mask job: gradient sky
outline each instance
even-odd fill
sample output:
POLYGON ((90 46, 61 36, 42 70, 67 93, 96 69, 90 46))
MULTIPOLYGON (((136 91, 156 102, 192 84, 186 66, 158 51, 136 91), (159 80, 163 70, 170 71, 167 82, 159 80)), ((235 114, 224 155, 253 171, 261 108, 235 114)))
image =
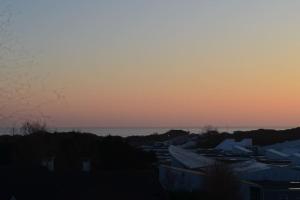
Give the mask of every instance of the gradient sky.
POLYGON ((12 15, 9 27, 9 44, 14 51, 10 55, 14 60, 9 62, 10 68, 1 71, 0 75, 10 77, 5 83, 5 88, 15 92, 10 100, 1 95, 3 104, 2 115, 7 117, 2 119, 3 124, 13 123, 16 119, 21 120, 43 116, 51 126, 102 126, 106 127, 163 126, 200 126, 209 124, 217 126, 280 127, 300 125, 300 1, 288 0, 254 0, 250 1, 236 0, 221 1, 203 0, 68 0, 25 0, 10 0, 9 5, 12 15))

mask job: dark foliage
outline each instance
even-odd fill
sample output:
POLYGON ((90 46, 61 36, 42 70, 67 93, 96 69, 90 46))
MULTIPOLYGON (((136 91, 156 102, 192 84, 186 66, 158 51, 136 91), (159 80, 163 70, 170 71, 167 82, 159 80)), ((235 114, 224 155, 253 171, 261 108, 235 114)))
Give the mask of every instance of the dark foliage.
POLYGON ((210 200, 239 200, 241 199, 240 188, 240 182, 233 172, 227 165, 218 163, 213 164, 215 165, 209 167, 207 170, 207 175, 204 180, 204 189, 205 199, 210 200))
POLYGON ((102 169, 127 169, 142 168, 147 167, 148 164, 155 161, 155 155, 152 153, 144 152, 129 145, 125 142, 123 138, 119 137, 108 136, 99 141, 97 145, 97 150, 99 157, 97 160, 97 166, 102 169))
POLYGON ((272 130, 262 129, 250 131, 238 131, 234 133, 234 138, 235 138, 239 140, 246 138, 252 138, 255 145, 270 145, 276 143, 284 142, 285 141, 296 140, 300 139, 300 128, 292 128, 294 129, 280 130, 272 130))
POLYGON ((145 136, 130 136, 125 139, 129 142, 128 143, 134 146, 149 145, 153 144, 155 142, 161 142, 165 141, 181 136, 188 136, 190 133, 186 131, 182 130, 171 130, 163 134, 153 134, 145 136))
POLYGON ((90 174, 91 173, 79 173, 75 172, 69 173, 64 173, 58 172, 54 173, 50 173, 45 170, 38 168, 25 168, 1 167, 0 174, 0 200, 10 200, 13 195, 18 200, 93 200, 97 199, 112 200, 126 199, 133 200, 167 200, 166 195, 159 183, 156 172, 151 169, 147 170, 136 170, 100 171, 90 174))
POLYGON ((224 139, 232 137, 233 136, 227 133, 221 133, 219 134, 205 134, 200 137, 198 141, 198 145, 202 148, 213 148, 222 142, 224 139))
POLYGON ((198 142, 198 145, 203 148, 213 148, 223 141, 225 139, 231 138, 236 140, 239 141, 246 138, 252 138, 254 146, 255 145, 261 145, 259 146, 269 145, 282 142, 296 140, 300 140, 300 128, 293 128, 295 129, 281 130, 270 130, 262 129, 250 131, 237 131, 232 134, 227 133, 211 134, 203 134, 200 138, 198 142))
POLYGON ((0 165, 7 165, 11 163, 12 161, 13 154, 12 153, 12 146, 11 144, 2 142, 1 144, 0 142, 0 165))
POLYGON ((46 125, 46 123, 37 121, 26 121, 26 123, 25 121, 21 127, 21 130, 20 130, 22 134, 27 135, 39 132, 47 132, 46 125))
POLYGON ((43 131, 41 132, 36 132, 28 135, 0 136, 0 163, 6 164, 29 165, 41 165, 42 159, 55 158, 55 169, 63 171, 68 170, 78 170, 82 168, 82 160, 91 160, 92 170, 109 169, 129 169, 150 167, 155 160, 155 155, 133 147, 126 142, 124 138, 114 136, 100 137, 92 134, 72 132, 66 133, 48 133, 43 131))

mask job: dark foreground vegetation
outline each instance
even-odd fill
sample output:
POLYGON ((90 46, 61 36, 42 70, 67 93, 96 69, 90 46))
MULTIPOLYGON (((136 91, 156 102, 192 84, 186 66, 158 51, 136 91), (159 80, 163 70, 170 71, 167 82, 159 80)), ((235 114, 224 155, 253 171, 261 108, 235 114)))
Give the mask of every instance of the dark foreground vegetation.
POLYGON ((174 139, 182 137, 186 137, 192 135, 190 132, 182 130, 171 130, 163 134, 157 134, 157 133, 149 135, 143 136, 130 136, 126 138, 126 141, 133 146, 150 145, 151 145, 157 142, 163 142, 174 139))
POLYGON ((208 132, 202 135, 201 136, 198 141, 198 145, 203 148, 212 148, 219 144, 220 143, 225 139, 227 139, 231 138, 236 140, 239 141, 246 138, 252 138, 253 144, 253 145, 257 145, 261 146, 270 145, 275 143, 279 143, 287 141, 296 140, 300 140, 300 129, 299 127, 297 128, 283 130, 261 129, 249 131, 237 131, 232 134, 224 132, 225 133, 220 133, 216 131, 208 132))
POLYGON ((143 199, 144 200, 163 200, 168 198, 159 183, 156 172, 149 170, 137 170, 133 171, 119 170, 106 170, 90 173, 67 172, 63 173, 59 172, 54 172, 50 173, 44 170, 35 168, 25 168, 19 169, 11 168, 7 169, 2 167, 0 173, 0 200, 12 200, 12 195, 18 200, 97 200, 101 199, 106 200, 130 199, 137 200, 143 199))
POLYGON ((11 200, 15 199, 20 200, 63 200, 70 199, 74 200, 119 199, 146 199, 155 199, 162 200, 167 198, 166 194, 159 183, 157 170, 154 166, 156 159, 154 154, 143 151, 129 144, 124 138, 115 136, 100 137, 92 134, 75 132, 61 133, 48 133, 45 128, 33 129, 27 127, 24 135, 4 136, 0 136, 0 200, 11 200))
POLYGON ((80 170, 82 160, 88 160, 91 162, 92 170, 113 169, 143 169, 151 167, 151 165, 155 160, 155 155, 151 153, 145 152, 128 144, 122 137, 113 136, 101 137, 92 134, 75 132, 60 133, 36 132, 28 135, 0 136, 0 164, 16 164, 20 166, 33 165, 39 165, 43 159, 55 159, 55 170, 80 170))
POLYGON ((54 199, 70 199, 74 200, 91 199, 151 199, 192 200, 196 199, 211 200, 217 199, 230 200, 240 199, 238 192, 238 182, 229 169, 222 166, 211 167, 207 172, 208 176, 203 191, 189 193, 179 191, 168 193, 162 188, 158 180, 158 174, 155 164, 157 160, 154 153, 142 151, 139 147, 143 145, 151 145, 168 141, 170 144, 187 139, 196 138, 197 145, 202 148, 213 148, 225 139, 230 138, 240 140, 247 138, 252 138, 254 145, 267 145, 292 140, 300 139, 300 128, 279 131, 273 130, 238 131, 232 134, 226 133, 220 133, 215 130, 209 130, 203 134, 193 134, 180 130, 172 130, 164 134, 155 134, 147 136, 131 136, 126 138, 115 136, 109 136, 103 137, 88 133, 70 132, 58 133, 60 132, 49 133, 44 124, 35 124, 25 123, 22 129, 22 135, 0 135, 0 199, 9 200, 14 196, 17 200, 54 199), (84 170, 83 163, 88 163, 88 167, 84 170), (49 168, 49 162, 53 161, 53 166, 49 168))

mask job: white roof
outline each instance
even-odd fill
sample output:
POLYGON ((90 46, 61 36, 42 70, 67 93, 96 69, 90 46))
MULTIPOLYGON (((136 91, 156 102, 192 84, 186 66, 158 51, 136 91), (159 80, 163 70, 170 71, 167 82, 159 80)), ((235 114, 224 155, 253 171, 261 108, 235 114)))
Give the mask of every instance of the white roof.
POLYGON ((230 151, 232 150, 234 146, 238 145, 239 146, 245 147, 250 146, 252 146, 252 139, 250 138, 246 138, 240 141, 236 141, 235 139, 227 139, 223 140, 220 144, 215 147, 217 149, 228 151, 228 150, 230 151))
POLYGON ((281 181, 279 182, 287 181, 291 182, 292 181, 300 181, 300 171, 287 166, 287 167, 270 166, 270 168, 267 168, 263 170, 254 171, 249 173, 244 173, 244 172, 239 174, 242 178, 247 180, 266 181, 281 181))
POLYGON ((169 148, 170 155, 185 166, 191 169, 193 169, 208 166, 214 163, 215 162, 214 160, 198 154, 184 149, 173 145, 172 144, 169 148))
POLYGON ((247 149, 244 147, 237 145, 235 145, 234 148, 244 152, 247 153, 252 153, 252 151, 248 149, 247 149))
POLYGON ((276 143, 272 145, 264 146, 263 149, 276 149, 282 152, 289 154, 291 154, 299 152, 300 146, 300 140, 294 140, 290 141, 286 141, 281 143, 276 143))
POLYGON ((254 160, 250 160, 248 161, 242 162, 233 164, 231 165, 234 170, 235 171, 239 173, 243 172, 244 173, 250 173, 259 171, 263 170, 270 169, 270 166, 264 163, 261 163, 254 160))
POLYGON ((282 152, 278 151, 274 149, 267 149, 267 152, 277 155, 283 157, 289 157, 289 155, 282 152))
POLYGON ((300 153, 295 153, 292 155, 298 158, 300 158, 300 153))

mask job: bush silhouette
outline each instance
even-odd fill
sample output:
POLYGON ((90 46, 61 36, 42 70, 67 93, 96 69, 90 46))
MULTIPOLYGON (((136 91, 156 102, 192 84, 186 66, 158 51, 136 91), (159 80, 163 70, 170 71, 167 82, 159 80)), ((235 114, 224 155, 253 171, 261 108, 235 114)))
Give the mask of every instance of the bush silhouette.
POLYGON ((208 167, 206 170, 207 175, 204 180, 204 191, 208 200, 239 200, 241 199, 240 192, 240 182, 238 178, 230 167, 224 164, 219 163, 215 163, 214 165, 208 167))

